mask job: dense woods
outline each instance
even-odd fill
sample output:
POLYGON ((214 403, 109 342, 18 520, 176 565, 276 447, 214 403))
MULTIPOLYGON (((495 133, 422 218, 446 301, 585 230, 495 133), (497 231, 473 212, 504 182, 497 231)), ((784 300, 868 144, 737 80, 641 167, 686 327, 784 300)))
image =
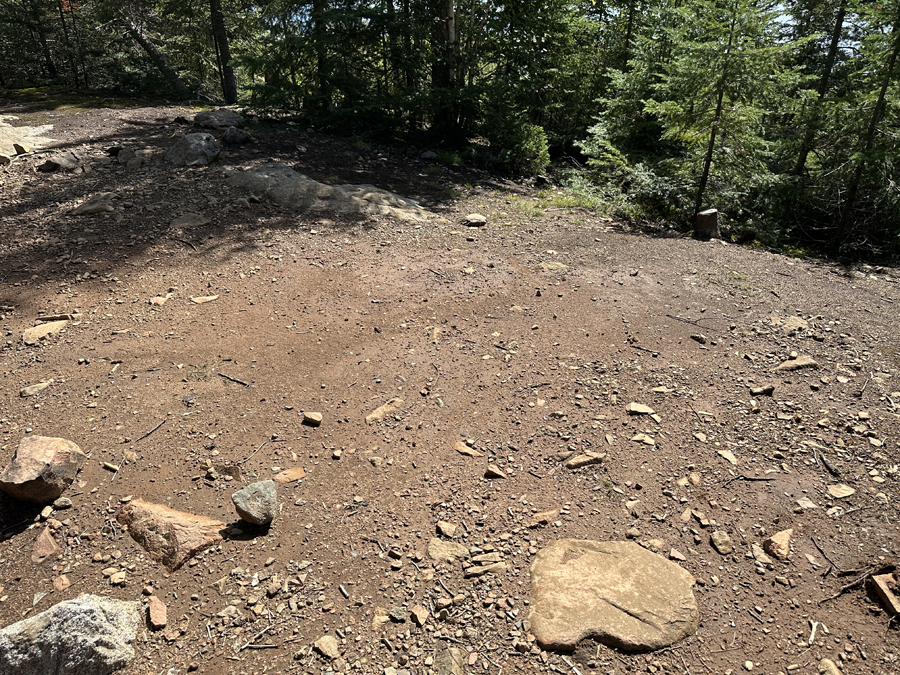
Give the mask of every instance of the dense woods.
POLYGON ((624 217, 683 229, 700 209, 718 208, 730 237, 782 247, 793 246, 849 256, 894 257, 900 250, 900 62, 900 0, 593 0, 128 0, 0 0, 0 87, 10 89, 52 84, 128 95, 165 94, 172 99, 244 104, 269 113, 288 113, 314 128, 385 142, 406 142, 438 149, 441 162, 474 164, 509 173, 538 174, 552 166, 581 198, 624 217))

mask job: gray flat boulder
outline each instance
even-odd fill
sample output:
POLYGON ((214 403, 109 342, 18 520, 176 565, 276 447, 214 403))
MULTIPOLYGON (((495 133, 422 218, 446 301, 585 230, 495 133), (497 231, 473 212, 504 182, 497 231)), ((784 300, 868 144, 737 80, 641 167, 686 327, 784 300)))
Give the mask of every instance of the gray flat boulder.
POLYGON ((192 167, 207 166, 219 156, 220 150, 214 137, 210 133, 201 132, 187 134, 180 138, 176 142, 166 153, 165 157, 167 162, 177 167, 192 167))
POLYGON ((265 525, 273 521, 277 505, 277 494, 274 480, 266 480, 250 484, 232 495, 232 500, 236 510, 241 519, 247 522, 258 525, 265 525))
POLYGON ((245 122, 243 117, 234 111, 224 108, 220 108, 213 110, 200 112, 194 118, 194 123, 202 127, 217 130, 221 130, 230 127, 242 128, 245 122))
POLYGON ((699 610, 692 591, 694 578, 680 566, 631 542, 603 542, 586 540, 564 539, 552 544, 538 553, 531 567, 531 630, 540 648, 572 651, 582 639, 592 638, 613 647, 630 651, 643 651, 661 649, 695 633, 699 625, 699 610))
POLYGON ((17 499, 42 504, 48 504, 61 496, 64 490, 70 486, 86 458, 77 444, 62 438, 35 436, 28 436, 21 440, 12 459, 0 476, 0 490, 17 499))
POLYGON ((415 201, 370 185, 325 185, 296 172, 292 167, 278 163, 266 163, 248 170, 227 169, 225 173, 228 184, 236 189, 264 196, 274 202, 299 211, 325 211, 342 214, 377 215, 389 215, 405 221, 425 221, 430 214, 415 201))
POLYGON ((86 594, 72 600, 59 603, 45 611, 6 627, 0 630, 0 673, 20 675, 107 675, 127 666, 136 655, 132 646, 142 619, 141 604, 136 601, 126 601, 86 594))

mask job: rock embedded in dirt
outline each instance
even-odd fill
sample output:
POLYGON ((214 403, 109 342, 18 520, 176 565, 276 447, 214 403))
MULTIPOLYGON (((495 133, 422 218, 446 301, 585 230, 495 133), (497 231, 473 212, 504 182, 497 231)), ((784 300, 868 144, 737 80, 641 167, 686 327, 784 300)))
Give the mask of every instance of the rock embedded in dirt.
POLYGON ((274 481, 279 484, 287 484, 301 480, 305 477, 306 473, 302 467, 293 467, 293 468, 282 471, 273 476, 274 481))
POLYGON ((170 226, 174 228, 185 228, 200 227, 208 224, 211 222, 209 218, 197 213, 188 212, 175 218, 170 222, 170 226))
POLYGON ((646 405, 640 403, 634 402, 630 402, 626 407, 626 412, 631 415, 652 415, 655 411, 650 407, 646 405))
POLYGON ((326 635, 315 641, 314 645, 317 651, 322 655, 332 660, 336 660, 341 656, 337 640, 334 636, 326 635))
POLYGON ((43 172, 66 171, 64 172, 74 171, 81 168, 84 162, 85 157, 81 154, 74 152, 64 152, 49 156, 44 162, 37 166, 38 171, 43 172))
POLYGON ((37 563, 41 563, 50 558, 54 557, 60 552, 60 548, 50 531, 50 527, 46 526, 36 540, 31 557, 32 562, 37 563))
POLYGON ((842 499, 851 496, 856 493, 856 489, 844 484, 835 484, 827 487, 827 493, 832 497, 836 499, 842 499))
POLYGON ((207 166, 219 156, 220 151, 214 137, 208 133, 190 133, 177 140, 173 146, 165 153, 165 160, 176 167, 198 167, 207 166))
POLYGON ((801 355, 795 358, 785 361, 775 368, 776 372, 790 372, 808 368, 818 368, 819 364, 811 357, 807 355, 801 355))
POLYGON ((65 439, 39 436, 28 436, 21 440, 13 458, 0 476, 0 490, 17 499, 42 504, 49 503, 60 497, 65 489, 69 487, 86 459, 78 445, 65 439))
POLYGON ((717 454, 733 465, 737 465, 737 460, 735 456, 731 451, 726 449, 717 450, 717 454))
POLYGON ((552 510, 546 511, 533 514, 528 524, 528 528, 534 528, 539 526, 548 524, 554 521, 558 518, 561 509, 554 509, 552 510))
POLYGON ((485 470, 484 477, 490 479, 506 479, 506 474, 494 464, 489 464, 485 470))
POLYGON ((429 613, 424 607, 417 605, 410 608, 410 617, 415 624, 420 627, 425 625, 429 617, 429 613))
POLYGON ((725 531, 715 531, 711 533, 710 538, 711 543, 716 550, 722 555, 728 555, 734 551, 734 547, 730 537, 725 531))
POLYGON ((152 630, 160 630, 166 627, 167 623, 167 607, 157 596, 151 595, 148 599, 148 621, 149 625, 152 630))
POLYGON ((578 469, 587 466, 602 463, 608 461, 608 455, 605 453, 601 453, 589 451, 582 454, 576 455, 570 458, 565 462, 564 466, 569 469, 578 469))
POLYGON ((371 185, 325 185, 296 172, 292 167, 278 163, 266 163, 247 170, 225 169, 226 182, 229 186, 255 194, 262 195, 276 203, 300 211, 323 211, 346 214, 392 216, 400 220, 411 221, 423 221, 432 215, 415 201, 371 185))
POLYGON ((130 536, 147 551, 151 558, 162 564, 171 571, 176 570, 192 557, 221 541, 222 537, 220 533, 225 527, 225 523, 205 517, 175 510, 160 504, 134 499, 120 508, 117 515, 117 521, 127 526, 130 536))
POLYGON ((469 551, 467 547, 461 544, 442 540, 437 538, 431 538, 428 543, 427 552, 428 557, 432 560, 448 562, 458 559, 466 559, 469 555, 469 551))
POLYGON ((304 412, 302 418, 302 423, 309 426, 317 427, 321 425, 323 418, 322 413, 318 412, 304 412))
POLYGON ((94 215, 94 214, 111 212, 116 210, 111 201, 116 198, 116 194, 112 192, 101 192, 92 196, 87 200, 76 207, 71 211, 71 215, 94 215))
POLYGON ((212 110, 199 112, 194 118, 194 123, 202 127, 216 130, 220 130, 232 127, 243 128, 245 121, 243 117, 238 113, 225 107, 212 110))
POLYGON ((135 601, 125 601, 85 594, 74 599, 59 603, 49 609, 0 630, 0 672, 21 675, 108 675, 126 666, 133 660, 135 653, 132 646, 141 622, 141 605, 135 601))
POLYGON ((487 219, 484 215, 476 213, 471 213, 466 216, 463 220, 463 224, 468 227, 484 227, 487 223, 487 219))
POLYGON ((843 675, 839 667, 831 659, 823 658, 818 663, 818 671, 820 675, 843 675))
POLYGON ((404 404, 404 400, 400 398, 394 398, 377 408, 364 418, 367 425, 383 419, 386 416, 400 409, 404 404))
POLYGON ((699 612, 692 590, 694 578, 680 566, 631 542, 610 542, 564 539, 552 544, 538 553, 531 567, 531 631, 541 649, 573 650, 582 639, 593 638, 605 644, 628 651, 661 649, 695 633, 699 625, 699 612))
POLYGON ((436 675, 465 675, 465 661, 464 652, 458 648, 454 647, 450 647, 437 653, 434 658, 434 670, 436 675))
POLYGON ((230 126, 225 131, 222 137, 222 142, 227 145, 234 146, 244 144, 250 140, 249 134, 235 126, 230 126))
POLYGON ((450 539, 454 538, 458 528, 458 526, 452 523, 445 521, 438 521, 436 526, 438 533, 450 539))
POLYGON ((461 454, 465 456, 472 457, 482 457, 484 454, 470 447, 468 444, 463 441, 457 441, 454 445, 454 449, 461 454))
POLYGON ((23 342, 27 345, 35 345, 46 338, 63 330, 68 324, 69 320, 59 320, 57 321, 51 321, 26 329, 23 333, 23 342))
POLYGON ((751 553, 754 559, 758 562, 765 564, 770 564, 774 561, 766 554, 763 547, 756 543, 751 543, 751 553))
POLYGON ((265 525, 271 523, 274 518, 277 507, 277 494, 274 480, 266 480, 253 483, 232 494, 232 501, 238 514, 242 520, 257 525, 265 525))
POLYGON ((790 543, 793 532, 793 529, 788 529, 774 534, 764 540, 763 545, 765 552, 781 561, 786 561, 790 553, 790 543))
POLYGON ((29 397, 33 396, 37 394, 45 389, 50 386, 51 382, 41 382, 33 385, 27 386, 20 390, 20 397, 29 397))

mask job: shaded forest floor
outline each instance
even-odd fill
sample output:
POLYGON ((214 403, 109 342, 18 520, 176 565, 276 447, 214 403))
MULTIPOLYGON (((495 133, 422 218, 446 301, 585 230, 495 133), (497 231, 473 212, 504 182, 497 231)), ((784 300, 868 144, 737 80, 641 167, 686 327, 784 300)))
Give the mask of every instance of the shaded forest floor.
POLYGON ((178 107, 54 110, 49 105, 6 103, 0 112, 28 125, 53 124, 54 147, 84 153, 93 165, 88 173, 39 173, 42 154, 27 155, 0 169, 0 461, 5 466, 25 433, 66 437, 91 456, 69 492, 73 509, 53 515, 62 522, 59 557, 32 563, 36 513, 0 495, 0 626, 85 592, 136 600, 148 584, 168 606, 169 625, 160 632, 142 631, 129 674, 308 672, 426 673, 436 652, 450 645, 466 650, 468 672, 625 672, 737 673, 750 662, 755 673, 817 673, 817 659, 831 657, 849 675, 900 673, 900 637, 877 602, 861 586, 830 599, 863 571, 894 560, 898 554, 899 272, 785 257, 726 244, 636 233, 591 211, 566 206, 564 194, 420 159, 422 151, 382 148, 319 135, 282 122, 250 124, 255 140, 203 169, 171 169, 161 158, 194 110, 178 107), (529 564, 539 549, 562 537, 619 541, 629 536, 668 557, 674 548, 693 577, 702 621, 697 634, 661 652, 630 655, 587 640, 569 657, 528 644, 529 564), (133 496, 232 523, 234 481, 207 471, 210 466, 238 466, 245 483, 300 465, 306 479, 279 488, 279 510, 271 529, 235 534, 170 575, 113 523, 117 506, 133 496), (325 183, 370 183, 418 200, 436 216, 423 223, 300 213, 229 191, 221 168, 280 160, 325 183), (458 525, 457 542, 501 554, 508 571, 465 579, 463 563, 433 563, 425 553, 439 520, 458 525), (794 529, 789 561, 757 564, 750 546, 788 527, 794 529), (34 347, 23 344, 22 334, 41 314, 81 314, 81 318, 34 347), (97 192, 116 192, 114 212, 74 217, 70 210, 97 192), (109 145, 130 146, 146 160, 138 171, 102 160, 109 145), (561 459, 586 450, 609 452, 611 462, 570 470, 561 459), (382 610, 427 608, 426 624, 377 620, 382 610), (310 647, 324 633, 337 636, 342 658, 328 661, 310 647), (394 396, 405 400, 401 410, 370 426, 363 417, 394 396), (776 373, 792 352, 813 357, 819 368, 776 373), (723 557, 709 542, 712 530, 729 532, 736 551, 723 557), (211 220, 196 228, 174 228, 170 221, 188 211, 211 220), (651 405, 660 419, 626 414, 630 401, 651 405), (128 573, 124 586, 112 586, 102 571, 112 565, 128 573), (484 228, 466 228, 460 221, 472 211, 488 217, 484 228), (434 608, 448 595, 459 599, 443 620, 434 608), (557 509, 554 521, 531 527, 532 514, 557 509), (303 426, 302 412, 322 412, 321 427, 303 426), (35 397, 19 396, 23 386, 52 383, 35 397), (464 457, 453 447, 464 440, 483 457, 464 457), (836 483, 856 490, 844 499, 828 494, 836 483), (507 474, 505 479, 484 477, 489 461, 507 474), (72 586, 56 591, 52 581, 64 573, 72 586), (752 388, 773 385, 772 396, 752 396, 752 388))

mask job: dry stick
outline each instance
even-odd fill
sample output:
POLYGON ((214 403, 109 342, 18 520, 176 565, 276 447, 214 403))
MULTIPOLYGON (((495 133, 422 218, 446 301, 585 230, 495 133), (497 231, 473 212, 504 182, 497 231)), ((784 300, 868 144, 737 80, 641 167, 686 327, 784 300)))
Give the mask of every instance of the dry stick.
POLYGON ((751 481, 772 481, 776 478, 764 477, 751 477, 743 475, 739 475, 731 478, 727 480, 722 484, 722 488, 734 481, 740 480, 751 481))
POLYGON ((278 624, 272 623, 255 635, 242 646, 239 651, 242 651, 247 648, 251 646, 252 642, 259 638, 278 624))
POLYGON ((706 422, 703 418, 694 408, 691 404, 692 403, 688 402, 688 406, 697 417, 700 422, 704 424, 706 424, 706 422))
POLYGON ((259 450, 269 442, 269 440, 265 440, 260 446, 256 448, 256 450, 243 460, 240 461, 239 464, 243 464, 256 454, 259 450))
POLYGON ((818 543, 815 538, 816 537, 811 537, 811 540, 815 546, 827 561, 836 569, 840 572, 843 572, 843 569, 833 561, 829 557, 818 543))
POLYGON ((192 248, 196 253, 197 249, 194 244, 189 241, 182 239, 173 239, 176 241, 186 244, 192 248))
POLYGON ((562 655, 560 656, 563 660, 571 669, 575 674, 576 675, 581 675, 580 671, 576 668, 576 667, 566 656, 562 655))
POLYGON ((247 387, 251 386, 248 383, 241 380, 230 376, 223 373, 217 373, 225 379, 241 385, 247 387))
POLYGON ((142 436, 134 442, 138 442, 148 437, 162 426, 168 420, 164 419, 152 429, 142 436))

